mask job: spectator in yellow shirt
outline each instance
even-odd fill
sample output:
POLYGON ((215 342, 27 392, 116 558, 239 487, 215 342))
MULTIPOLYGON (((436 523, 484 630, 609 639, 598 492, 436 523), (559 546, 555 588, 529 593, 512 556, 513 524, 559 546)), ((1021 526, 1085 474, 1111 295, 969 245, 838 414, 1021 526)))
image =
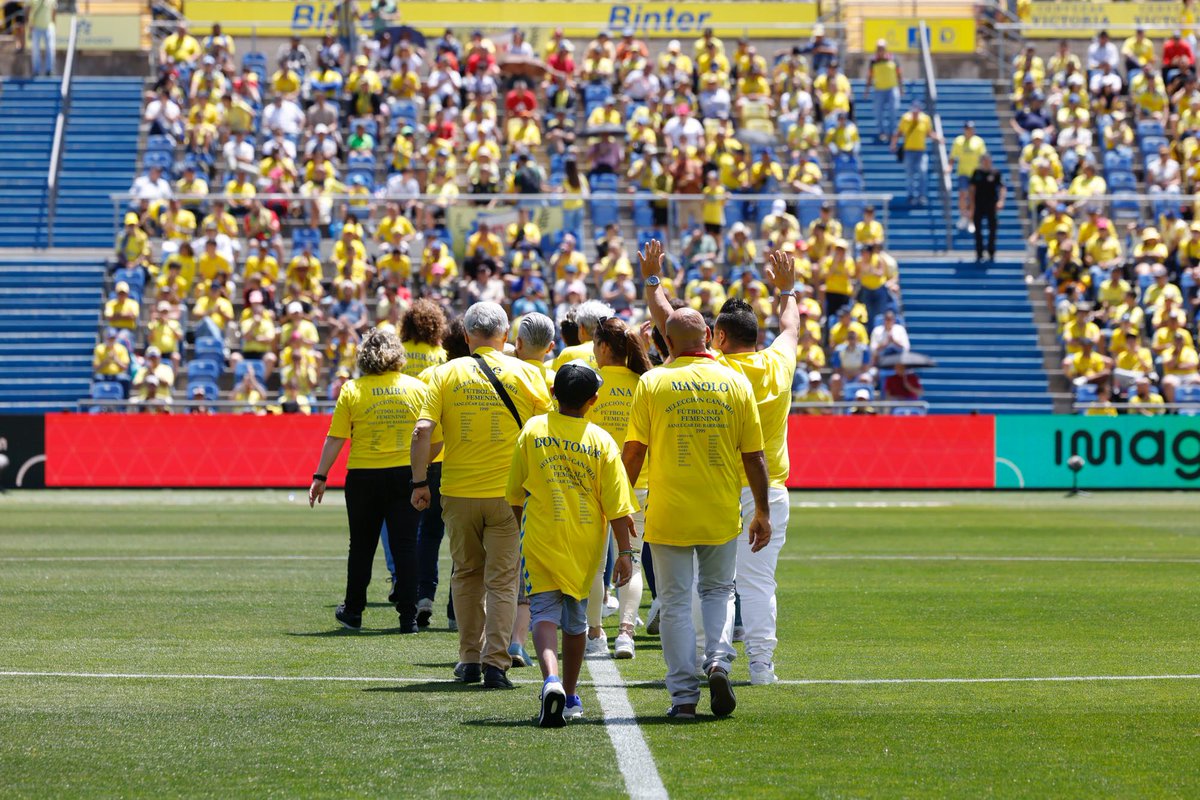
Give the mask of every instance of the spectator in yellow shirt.
POLYGON ((1067 379, 1077 384, 1084 383, 1097 383, 1107 379, 1111 374, 1113 364, 1111 359, 1095 352, 1095 343, 1090 339, 1083 339, 1075 352, 1069 353, 1063 361, 1063 372, 1067 379))
POLYGON ((915 100, 910 110, 899 121, 891 143, 891 151, 902 150, 906 176, 907 195, 909 203, 919 207, 927 205, 929 163, 927 145, 929 138, 939 142, 942 140, 934 130, 931 118, 922 111, 922 104, 915 100))
POLYGON ((189 34, 186 21, 180 21, 175 32, 167 36, 160 48, 160 61, 165 64, 193 64, 201 55, 203 50, 199 42, 189 34))
POLYGON ((1145 416, 1161 416, 1165 411, 1159 407, 1164 404, 1163 396, 1154 390, 1149 377, 1141 377, 1136 380, 1135 391, 1128 400, 1129 413, 1145 416))
POLYGON ((130 330, 134 330, 138 325, 140 310, 140 304, 130 297, 130 288, 128 283, 120 280, 115 287, 115 298, 106 302, 102 316, 105 324, 115 328, 130 330))
POLYGON ((1086 247, 1084 253, 1085 263, 1089 266, 1096 266, 1104 270, 1110 270, 1114 265, 1118 265, 1122 262, 1123 254, 1121 245, 1114 233, 1111 224, 1106 220, 1100 220, 1098 224, 1098 234, 1086 247))
POLYGON ((979 165, 981 158, 988 152, 986 142, 975 133, 974 121, 966 121, 964 128, 964 132, 954 140, 949 155, 950 159, 954 161, 958 195, 959 217, 956 227, 960 230, 966 230, 970 233, 974 234, 973 211, 973 202, 970 190, 970 181, 979 165))
POLYGON ((1092 306, 1084 301, 1077 304, 1075 318, 1065 326, 1062 332, 1062 339, 1068 354, 1078 354, 1085 344, 1098 345, 1100 338, 1100 329, 1091 319, 1092 306))
POLYGON ((124 398, 129 396, 129 390, 131 357, 126 345, 118 340, 117 328, 109 327, 105 329, 104 341, 94 347, 92 366, 95 380, 117 382, 121 384, 124 398))

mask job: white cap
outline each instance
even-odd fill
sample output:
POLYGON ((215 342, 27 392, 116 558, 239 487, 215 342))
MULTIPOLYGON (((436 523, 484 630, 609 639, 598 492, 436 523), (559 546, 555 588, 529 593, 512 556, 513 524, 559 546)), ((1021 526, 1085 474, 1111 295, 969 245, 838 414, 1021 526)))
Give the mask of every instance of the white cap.
POLYGON ((677 39, 673 39, 669 41, 667 46, 668 50, 676 50, 681 48, 681 42, 677 39))
POLYGON ((786 202, 781 199, 777 199, 773 202, 772 209, 772 213, 777 214, 781 214, 786 212, 786 202))
POLYGON ((303 313, 303 307, 298 301, 294 301, 288 305, 286 311, 288 314, 297 313, 303 313))
POLYGON ((877 40, 876 45, 877 48, 887 48, 887 42, 886 38, 881 38, 877 40))
POLYGON ((822 380, 822 376, 819 370, 813 370, 808 374, 808 378, 811 383, 818 383, 822 380))
POLYGON ((823 36, 825 33, 825 28, 823 24, 818 23, 812 27, 812 36, 823 36))
POLYGON ((855 393, 855 400, 870 400, 871 394, 869 390, 864 388, 859 388, 855 393))

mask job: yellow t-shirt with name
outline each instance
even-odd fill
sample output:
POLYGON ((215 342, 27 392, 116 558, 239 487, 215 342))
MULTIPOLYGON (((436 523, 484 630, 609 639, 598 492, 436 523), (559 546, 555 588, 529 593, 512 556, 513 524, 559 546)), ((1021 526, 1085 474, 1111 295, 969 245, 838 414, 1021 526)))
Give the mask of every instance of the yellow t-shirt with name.
POLYGON ((968 137, 964 134, 958 136, 953 143, 949 156, 953 160, 957 160, 958 167, 957 175, 969 177, 974 174, 983 155, 987 153, 987 146, 982 137, 975 135, 968 137))
POLYGON ((608 549, 607 521, 635 513, 637 506, 621 460, 620 448, 609 433, 586 420, 553 412, 531 418, 517 437, 508 468, 506 495, 508 504, 525 506, 521 521, 522 576, 527 594, 557 590, 580 601, 588 596, 593 579, 608 549))
MULTIPOLYGON (((497 498, 504 495, 513 450, 518 434, 518 425, 473 357, 461 357, 435 369, 429 377, 429 393, 419 418, 442 424, 446 453, 441 489, 444 495, 465 498, 497 498)), ((541 373, 530 365, 488 347, 481 347, 475 352, 483 357, 508 393, 523 422, 550 409, 551 400, 541 373)))
POLYGON ((401 371, 405 374, 414 377, 419 377, 426 369, 446 363, 447 359, 446 351, 439 345, 434 345, 426 343, 411 341, 402 341, 406 354, 406 363, 401 371))
POLYGON ((654 498, 646 509, 645 542, 677 546, 725 544, 740 535, 740 489, 746 481, 740 454, 763 451, 763 435, 753 390, 745 377, 707 357, 682 357, 644 374, 635 390, 626 440, 647 444, 647 465, 654 498))
POLYGON ((915 120, 911 112, 902 117, 898 125, 902 149, 906 151, 925 151, 927 144, 927 138, 933 127, 931 118, 926 113, 919 113, 915 120))
MULTIPOLYGON (((597 401, 589 411, 587 417, 589 421, 599 426, 612 436, 620 445, 624 444, 628 428, 630 411, 634 392, 641 377, 624 366, 607 366, 598 368, 604 384, 599 388, 597 401)), ((644 465, 634 489, 648 489, 648 471, 644 465)))
MULTIPOLYGON (((329 430, 329 436, 350 439, 351 447, 347 465, 349 469, 368 469, 409 466, 412 433, 429 392, 427 386, 417 379, 395 371, 379 375, 371 375, 352 380, 343 385, 335 407, 329 430)), ((435 427, 432 439, 435 443, 441 440, 440 429, 435 427)))
POLYGON ((771 487, 784 488, 791 468, 787 444, 787 421, 790 410, 792 381, 796 368, 796 349, 773 346, 760 351, 735 354, 723 354, 718 361, 745 376, 751 385, 758 408, 770 483, 771 487))
POLYGON ((564 365, 576 359, 583 360, 594 369, 598 369, 598 365, 595 359, 593 342, 589 341, 573 346, 565 347, 551 363, 552 368, 557 372, 564 365))

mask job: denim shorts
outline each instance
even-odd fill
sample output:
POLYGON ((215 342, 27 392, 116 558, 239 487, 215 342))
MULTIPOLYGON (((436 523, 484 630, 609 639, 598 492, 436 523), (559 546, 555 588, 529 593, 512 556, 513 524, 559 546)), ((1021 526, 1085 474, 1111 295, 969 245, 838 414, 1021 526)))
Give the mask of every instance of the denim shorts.
POLYGON ((579 635, 587 632, 587 599, 577 600, 557 590, 529 594, 531 625, 541 622, 551 622, 557 625, 568 635, 579 635))
POLYGON ((970 186, 971 177, 960 174, 956 176, 956 182, 958 190, 962 191, 966 191, 970 186))

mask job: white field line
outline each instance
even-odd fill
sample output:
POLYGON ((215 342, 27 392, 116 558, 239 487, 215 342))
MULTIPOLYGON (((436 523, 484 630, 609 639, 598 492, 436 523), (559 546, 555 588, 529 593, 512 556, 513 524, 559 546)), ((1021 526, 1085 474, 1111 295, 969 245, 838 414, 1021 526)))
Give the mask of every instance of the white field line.
POLYGON ((946 562, 1086 563, 1109 564, 1200 564, 1200 558, 1178 557, 1099 557, 996 555, 908 554, 828 554, 796 555, 786 554, 778 556, 781 560, 798 561, 859 561, 946 562))
MULTIPOLYGON (((103 680, 127 680, 269 682, 396 683, 439 683, 454 684, 454 680, 440 677, 262 675, 155 673, 126 673, 6 670, 0 672, 0 678, 53 678, 103 680)), ((1159 681, 1200 681, 1200 674, 1030 676, 901 678, 823 678, 780 680, 776 684, 794 686, 827 685, 870 686, 875 685, 1058 683, 1152 682, 1159 681)), ((622 690, 622 695, 628 686, 657 687, 664 685, 661 681, 623 681, 617 674, 615 682, 610 674, 601 674, 601 680, 581 681, 581 685, 622 690)), ((633 713, 626 694, 624 709, 616 709, 611 716, 620 720, 633 720, 633 713)), ((543 682, 535 679, 514 679, 513 683, 539 685, 543 682)), ((629 735, 628 722, 622 722, 625 734, 629 735)), ((616 673, 612 663, 601 662, 616 673)))
POLYGON ((161 562, 186 561, 344 561, 346 556, 292 555, 281 554, 279 555, 117 555, 95 556, 24 556, 0 557, 0 562, 161 562))
POLYGON ((873 509, 906 508, 934 508, 949 507, 952 503, 939 501, 792 501, 790 507, 804 509, 825 509, 848 508, 873 509))
POLYGON ((627 693, 625 684, 614 664, 609 659, 587 659, 586 663, 600 704, 606 730, 616 753, 618 766, 624 779, 627 793, 634 800, 665 800, 668 796, 652 754, 638 724, 627 693))

